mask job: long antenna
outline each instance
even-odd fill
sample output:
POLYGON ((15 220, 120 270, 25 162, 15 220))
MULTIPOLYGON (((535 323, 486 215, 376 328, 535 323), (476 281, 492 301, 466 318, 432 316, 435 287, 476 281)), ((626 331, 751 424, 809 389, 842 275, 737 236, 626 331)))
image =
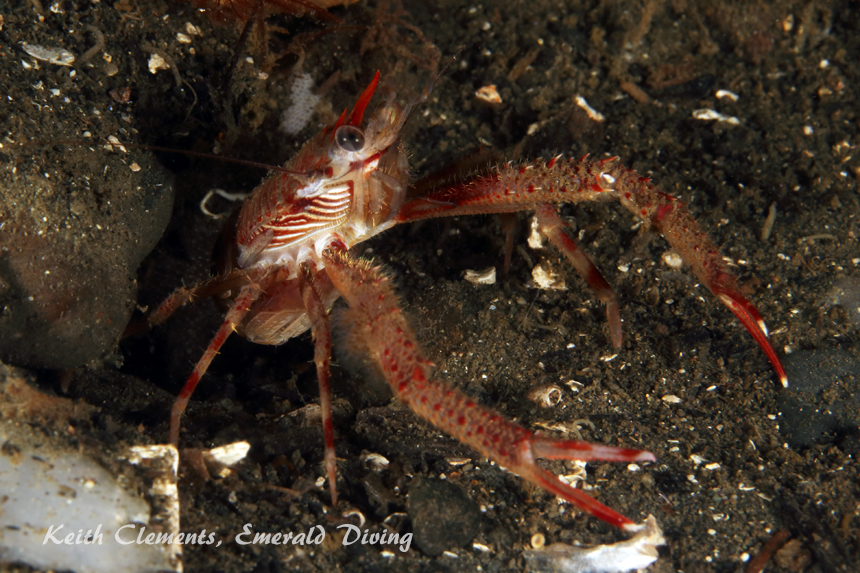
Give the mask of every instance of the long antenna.
POLYGON ((193 157, 216 160, 231 163, 296 175, 307 176, 307 172, 296 171, 268 164, 188 150, 182 150, 145 144, 125 143, 114 141, 100 142, 77 140, 56 140, 48 142, 35 141, 15 144, 19 147, 48 147, 56 145, 91 146, 97 146, 101 145, 119 148, 126 147, 171 153, 177 153, 193 157))

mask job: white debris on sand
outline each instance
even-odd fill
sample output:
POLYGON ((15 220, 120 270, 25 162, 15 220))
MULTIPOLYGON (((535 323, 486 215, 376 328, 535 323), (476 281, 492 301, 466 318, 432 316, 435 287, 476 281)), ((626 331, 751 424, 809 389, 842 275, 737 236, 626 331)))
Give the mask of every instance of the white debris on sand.
POLYGON ((627 541, 587 548, 556 543, 540 549, 526 550, 523 554, 526 560, 527 570, 532 573, 617 573, 646 568, 658 559, 657 546, 665 545, 665 540, 655 518, 649 515, 636 535, 627 541))
POLYGON ((483 270, 477 270, 467 269, 462 273, 465 280, 473 284, 495 284, 496 280, 496 271, 495 267, 490 267, 483 270))
MULTIPOLYGON (((0 455, 0 489, 3 493, 2 511, 0 515, 0 563, 25 563, 37 569, 75 570, 80 573, 140 573, 181 570, 179 559, 181 547, 162 544, 133 543, 138 532, 143 532, 150 519, 151 509, 143 498, 127 491, 114 476, 89 457, 73 451, 58 453, 48 446, 37 449, 26 446, 11 446, 15 455, 0 455), (124 536, 132 541, 118 542, 124 536)), ((0 430, 0 442, 11 445, 8 432, 10 424, 0 430)), ((178 518, 175 530, 167 528, 158 531, 172 538, 178 531, 178 518)))
POLYGON ((280 129, 290 135, 298 135, 308 124, 321 97, 314 93, 314 81, 312 75, 305 73, 298 73, 293 76, 293 82, 291 86, 291 106, 282 113, 280 129))

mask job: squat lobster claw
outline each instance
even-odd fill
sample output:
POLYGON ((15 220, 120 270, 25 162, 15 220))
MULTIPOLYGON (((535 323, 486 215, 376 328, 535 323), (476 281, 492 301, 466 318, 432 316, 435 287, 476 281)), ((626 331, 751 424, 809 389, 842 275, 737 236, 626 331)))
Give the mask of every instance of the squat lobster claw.
POLYGON ((488 174, 472 176, 454 185, 431 191, 426 197, 413 200, 404 205, 397 217, 398 223, 434 217, 490 213, 505 213, 529 209, 535 209, 539 228, 570 261, 606 306, 613 347, 621 347, 621 325, 617 302, 611 288, 596 267, 564 230, 566 226, 551 204, 617 200, 650 228, 658 229, 670 244, 691 267, 696 276, 730 309, 754 338, 770 361, 784 387, 788 386, 787 375, 769 341, 766 327, 755 307, 740 294, 735 278, 728 269, 716 246, 700 228, 683 202, 665 193, 649 179, 641 177, 634 171, 616 164, 617 157, 599 160, 589 160, 587 155, 579 160, 561 160, 559 155, 546 163, 540 161, 516 165, 510 163, 488 174))
POLYGON ((332 336, 327 312, 341 295, 349 305, 344 323, 351 328, 350 339, 368 353, 380 367, 394 394, 418 415, 513 472, 608 523, 631 531, 638 528, 633 522, 559 480, 538 465, 535 458, 628 461, 655 461, 650 452, 552 438, 532 432, 432 378, 432 366, 423 356, 401 310, 389 279, 377 268, 350 255, 350 248, 394 225, 431 217, 535 210, 540 230, 561 250, 606 305, 613 346, 621 346, 621 321, 616 297, 600 272, 569 236, 553 205, 568 202, 618 200, 648 226, 658 229, 690 265, 697 276, 737 315, 769 357, 783 384, 787 384, 785 373, 771 346, 757 311, 740 293, 716 247, 700 229, 682 202, 662 192, 655 184, 611 159, 537 162, 517 165, 510 163, 491 172, 433 189, 422 198, 405 201, 410 174, 400 132, 413 111, 428 97, 429 89, 402 109, 391 97, 363 124, 364 115, 379 80, 378 72, 349 114, 345 111, 336 124, 309 141, 282 171, 272 173, 257 187, 225 229, 228 248, 221 251, 220 274, 195 287, 178 289, 149 316, 149 326, 159 323, 192 298, 217 295, 233 300, 224 321, 180 393, 171 415, 170 440, 177 445, 181 416, 196 385, 228 336, 234 331, 259 344, 281 344, 311 328, 313 334, 325 441, 325 464, 333 505, 337 502, 334 440, 328 379, 332 336))

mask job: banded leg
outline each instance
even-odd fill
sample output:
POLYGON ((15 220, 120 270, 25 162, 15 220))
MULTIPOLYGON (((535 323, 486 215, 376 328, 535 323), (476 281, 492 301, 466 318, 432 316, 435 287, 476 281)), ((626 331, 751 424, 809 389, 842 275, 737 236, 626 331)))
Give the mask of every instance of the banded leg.
POLYGON ((431 366, 418 349, 414 336, 401 311, 389 279, 366 262, 352 260, 344 249, 335 249, 324 252, 325 269, 350 308, 345 319, 357 332, 352 335, 365 345, 369 353, 379 365, 396 396, 418 415, 523 478, 572 503, 584 511, 615 526, 631 531, 638 529, 635 523, 578 490, 563 483, 536 463, 534 458, 628 461, 655 461, 654 455, 648 452, 545 437, 507 420, 495 411, 479 405, 463 393, 429 378, 431 366))
POLYGON ((178 447, 181 414, 186 408, 191 395, 212 361, 227 338, 241 322, 253 304, 263 291, 258 285, 252 283, 246 285, 242 288, 227 314, 224 321, 183 387, 172 408, 170 423, 170 443, 178 447))
POLYGON ((720 256, 718 248, 700 228, 683 202, 665 193, 649 179, 616 163, 616 158, 589 160, 587 156, 579 160, 560 160, 559 156, 547 162, 540 161, 526 164, 506 164, 489 173, 475 176, 429 193, 426 197, 406 202, 395 217, 398 223, 434 217, 490 213, 503 213, 536 208, 541 203, 553 204, 616 200, 645 223, 646 229, 652 226, 659 229, 668 242, 691 267, 694 273, 741 322, 769 359, 783 386, 788 386, 787 375, 768 339, 766 327, 755 307, 740 294, 735 279, 720 256))
POLYGON ((336 479, 336 459, 333 432, 329 376, 332 344, 331 339, 330 322, 324 305, 314 283, 314 273, 307 265, 303 265, 300 285, 303 301, 310 320, 315 349, 314 357, 317 373, 320 396, 320 402, 324 439, 324 463, 330 487, 332 506, 336 506, 337 502, 336 479))
POLYGON ((614 348, 620 348, 622 343, 622 331, 619 307, 614 291, 591 260, 578 246, 565 230, 568 226, 562 221, 557 212, 551 205, 543 203, 536 206, 536 215, 540 231, 552 242, 554 246, 568 258, 575 269, 583 278, 601 301, 606 305, 607 319, 614 348))

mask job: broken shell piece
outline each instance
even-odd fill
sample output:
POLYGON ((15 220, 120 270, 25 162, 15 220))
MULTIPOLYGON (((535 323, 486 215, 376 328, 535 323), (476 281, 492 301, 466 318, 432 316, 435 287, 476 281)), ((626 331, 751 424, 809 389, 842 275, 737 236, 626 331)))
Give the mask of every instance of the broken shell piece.
POLYGON ((540 232, 540 227, 536 216, 532 216, 530 223, 530 233, 527 242, 529 247, 535 250, 542 249, 543 247, 543 236, 540 232))
POLYGON ((151 74, 157 73, 157 71, 165 69, 170 69, 169 64, 165 61, 163 57, 156 53, 152 53, 148 62, 148 68, 151 74))
POLYGON ((547 262, 541 262, 532 268, 532 277, 538 288, 557 290, 567 290, 565 282, 552 268, 547 262))
POLYGON ((529 571, 535 572, 574 573, 613 573, 645 568, 656 561, 658 557, 657 546, 665 545, 665 540, 655 518, 649 515, 638 533, 629 540, 613 544, 601 545, 590 548, 585 548, 556 543, 541 549, 525 550, 523 554, 529 571))
POLYGON ((479 102, 496 108, 502 104, 502 100, 494 84, 489 84, 489 85, 482 87, 475 92, 475 97, 479 102))
POLYGON ((112 135, 108 137, 109 144, 105 145, 104 148, 110 151, 114 151, 119 150, 127 154, 127 149, 123 146, 118 138, 112 135))
POLYGON ((380 472, 388 468, 390 464, 389 460, 380 454, 376 453, 365 452, 360 455, 360 460, 369 466, 373 471, 380 472))
POLYGON ((698 120, 707 121, 715 120, 719 122, 726 123, 732 125, 740 125, 740 120, 736 117, 728 116, 711 109, 697 109, 692 112, 693 118, 698 120))
POLYGON ((720 89, 715 94, 718 99, 722 99, 724 98, 728 99, 733 102, 737 102, 739 99, 738 95, 728 90, 720 89))
POLYGON ((663 262, 669 267, 673 269, 680 269, 683 265, 683 260, 679 254, 673 251, 667 251, 663 253, 662 258, 663 262))
POLYGON ((577 95, 575 98, 575 104, 585 111, 589 118, 596 122, 600 123, 605 121, 605 116, 601 113, 592 108, 585 99, 584 97, 577 95))
POLYGON ((495 284, 496 280, 496 271, 494 266, 480 271, 468 269, 463 272, 463 275, 466 281, 475 284, 489 284, 487 285, 495 284))
POLYGON ((22 44, 22 49, 28 54, 37 60, 46 61, 53 64, 64 66, 71 66, 75 61, 75 56, 70 52, 61 48, 48 47, 28 44, 22 44))
MULTIPOLYGON (((587 476, 587 462, 584 460, 573 460, 573 472, 569 474, 559 476, 559 480, 568 485, 575 487, 578 482, 582 482, 585 483, 587 476)), ((556 500, 560 503, 568 503, 566 500, 557 496, 556 500)))
POLYGON ((206 465, 209 472, 222 478, 227 477, 231 472, 229 468, 245 458, 250 450, 250 444, 246 441, 241 441, 213 448, 202 452, 202 457, 206 465))
MULTIPOLYGON (((40 437, 39 447, 32 447, 29 431, 5 422, 0 429, 0 439, 5 455, 0 455, 0 490, 2 494, 2 511, 0 515, 0 561, 24 563, 41 570, 72 570, 90 573, 109 573, 139 571, 181 571, 181 546, 169 543, 137 544, 133 542, 139 531, 144 537, 151 532, 176 540, 179 530, 179 501, 175 486, 175 449, 163 460, 154 460, 152 471, 137 472, 112 456, 122 471, 117 475, 75 448, 67 448, 61 441, 40 437), (147 488, 146 499, 136 493, 138 487, 147 488), (117 538, 132 539, 126 546, 115 542, 117 538), (78 542, 70 541, 68 535, 77 536, 78 542)), ((154 457, 164 453, 156 450, 154 457)), ((150 446, 154 450, 165 446, 150 446)), ((132 453, 139 460, 143 456, 132 453)))
POLYGON ((562 396, 562 389, 556 385, 545 385, 537 388, 528 393, 528 398, 544 408, 553 407, 560 403, 562 396))
POLYGON ((192 35, 201 35, 202 33, 200 28, 195 26, 191 23, 190 22, 186 22, 185 27, 187 34, 192 35))
POLYGON ((661 398, 665 403, 670 404, 676 404, 681 402, 682 401, 679 397, 669 394, 671 395, 665 395, 661 398))

